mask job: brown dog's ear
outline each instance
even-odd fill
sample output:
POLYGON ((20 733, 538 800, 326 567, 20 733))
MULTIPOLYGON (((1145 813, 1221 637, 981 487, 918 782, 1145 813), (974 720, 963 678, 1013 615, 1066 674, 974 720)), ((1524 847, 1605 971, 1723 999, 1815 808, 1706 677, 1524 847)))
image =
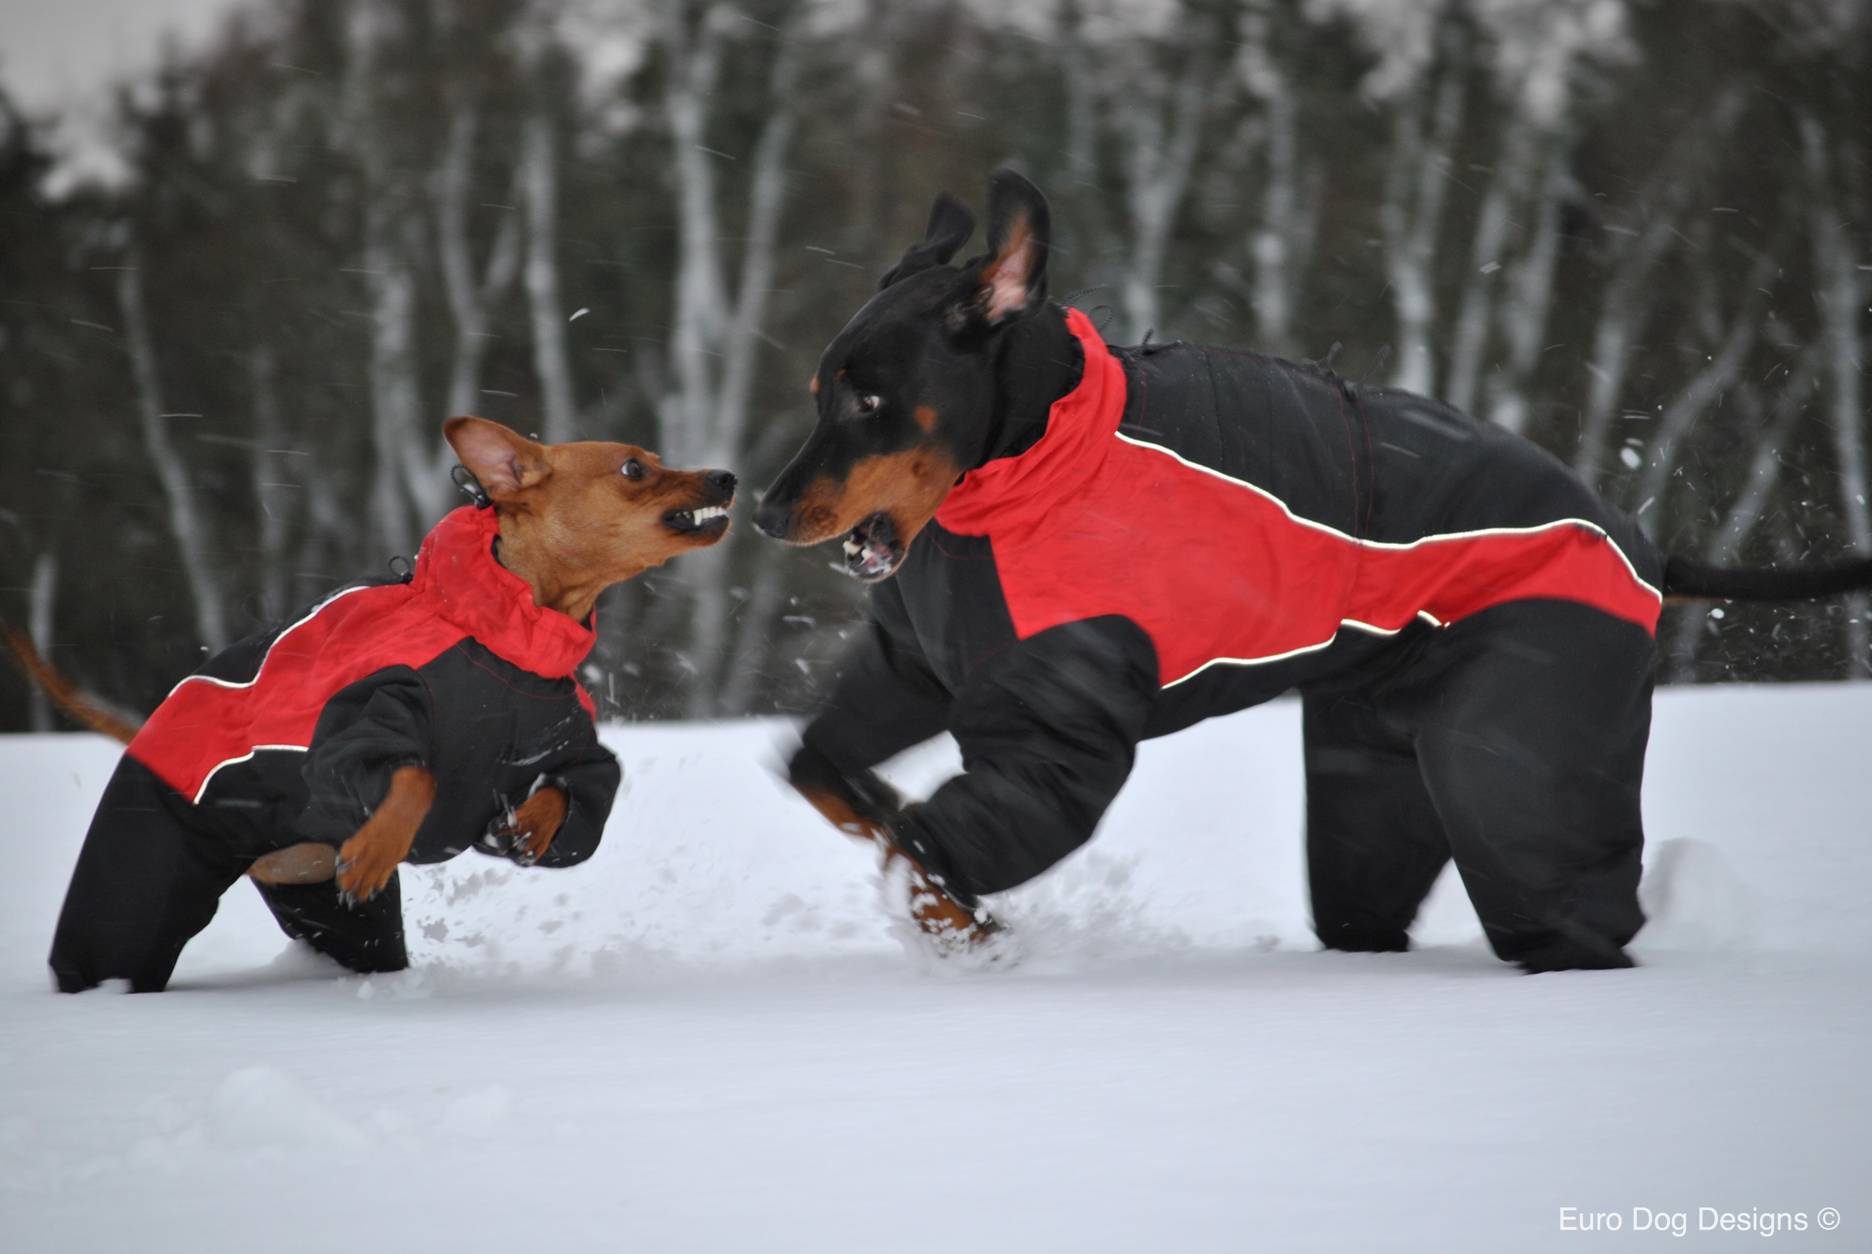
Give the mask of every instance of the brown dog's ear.
POLYGON ((1045 299, 1047 258, 1050 238, 1050 216, 1046 199, 1034 185, 1016 172, 1003 168, 991 176, 989 194, 989 245, 992 252, 980 271, 979 312, 991 328, 1039 308, 1045 299))
POLYGON ((449 419, 444 425, 444 435, 463 464, 475 477, 490 496, 500 497, 537 484, 551 472, 543 446, 516 433, 501 424, 477 417, 463 416, 449 419))

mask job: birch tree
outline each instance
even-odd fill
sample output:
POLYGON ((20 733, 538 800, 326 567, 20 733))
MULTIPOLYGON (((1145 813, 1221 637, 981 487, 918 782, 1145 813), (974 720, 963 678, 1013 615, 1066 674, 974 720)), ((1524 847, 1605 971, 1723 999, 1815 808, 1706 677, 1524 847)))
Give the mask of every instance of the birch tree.
POLYGON ((169 425, 177 416, 166 411, 157 356, 147 311, 140 257, 133 249, 118 274, 117 298, 124 321, 125 344, 133 377, 136 414, 145 454, 160 491, 181 571, 190 591, 200 641, 211 652, 218 652, 230 642, 220 565, 211 544, 200 495, 169 425))
MULTIPOLYGON (((1840 506, 1853 550, 1872 555, 1872 484, 1868 481, 1867 425, 1863 382, 1866 331, 1863 316, 1869 293, 1866 271, 1848 236, 1847 223, 1865 224, 1867 208, 1863 176, 1850 149, 1836 142, 1810 113, 1799 122, 1802 153, 1808 179, 1810 238, 1822 340, 1825 345, 1826 411, 1838 464, 1840 506)), ((1872 624, 1868 623, 1869 601, 1861 592, 1848 599, 1846 636, 1849 674, 1858 678, 1872 677, 1872 624)))
MULTIPOLYGON (((657 401, 659 452, 674 465, 734 466, 744 448, 759 352, 770 337, 763 326, 773 286, 775 252, 786 192, 785 163, 796 127, 796 92, 801 58, 800 7, 788 7, 769 28, 746 23, 728 4, 666 0, 659 14, 659 43, 667 61, 663 105, 669 133, 676 198, 676 256, 667 370, 657 401), (730 39, 759 40, 767 45, 763 117, 749 150, 729 154, 711 146, 711 121, 730 39), (723 224, 728 207, 719 172, 724 163, 745 170, 742 213, 745 226, 737 256, 723 224)), ((693 590, 685 649, 694 672, 689 711, 698 716, 714 709, 728 639, 729 571, 738 544, 731 542, 686 558, 676 577, 693 590)), ((652 618, 658 629, 668 630, 669 615, 652 618)))

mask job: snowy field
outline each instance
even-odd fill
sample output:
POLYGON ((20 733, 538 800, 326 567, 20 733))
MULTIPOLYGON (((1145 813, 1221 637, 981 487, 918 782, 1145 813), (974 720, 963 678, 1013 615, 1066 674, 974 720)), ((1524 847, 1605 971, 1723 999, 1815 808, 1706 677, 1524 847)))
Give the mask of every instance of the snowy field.
MULTIPOLYGON (((415 969, 392 977, 351 978, 287 948, 253 893, 238 885, 162 997, 53 996, 42 963, 69 866, 115 751, 93 737, 0 737, 10 871, 0 891, 0 1251, 46 1251, 1276 1251, 1871 1250, 1872 980, 1872 686, 1677 692, 1660 699, 1648 791, 1655 920, 1638 943, 1639 971, 1521 977, 1491 958, 1455 884, 1440 885, 1410 956, 1314 953, 1302 898, 1297 705, 1278 704, 1145 746, 1136 775, 1092 847, 1002 906, 1025 952, 1014 969, 960 974, 909 957, 886 923, 871 863, 775 782, 779 724, 614 728, 627 786, 596 862, 568 872, 522 871, 469 853, 448 867, 404 874, 415 969), (1788 1233, 1698 1231, 1724 1214, 1806 1226, 1788 1233), (1684 1216, 1686 1235, 1634 1230, 1649 1213, 1684 1216), (1563 1231, 1566 1207, 1580 1226, 1609 1211, 1618 1232, 1563 1231)), ((932 750, 895 771, 915 788, 946 768, 932 750)))

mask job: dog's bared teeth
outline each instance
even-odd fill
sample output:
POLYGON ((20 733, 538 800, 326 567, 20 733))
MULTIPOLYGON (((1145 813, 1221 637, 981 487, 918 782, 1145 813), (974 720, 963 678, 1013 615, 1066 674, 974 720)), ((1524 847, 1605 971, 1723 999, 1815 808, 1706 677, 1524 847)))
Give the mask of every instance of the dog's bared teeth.
POLYGON ((848 537, 843 541, 843 548, 846 553, 851 556, 857 556, 865 551, 865 546, 861 544, 855 539, 848 537))

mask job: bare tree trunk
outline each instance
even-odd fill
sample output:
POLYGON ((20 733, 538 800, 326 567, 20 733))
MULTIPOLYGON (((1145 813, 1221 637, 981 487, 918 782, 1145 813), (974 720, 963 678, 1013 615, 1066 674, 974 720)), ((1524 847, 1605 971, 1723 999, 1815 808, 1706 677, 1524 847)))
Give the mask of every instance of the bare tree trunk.
POLYGON ((468 221, 473 194, 472 176, 475 145, 479 130, 477 106, 464 98, 453 109, 443 158, 434 180, 438 251, 444 292, 456 330, 456 344, 450 372, 447 406, 448 415, 473 414, 479 409, 480 369, 490 342, 488 310, 512 284, 518 265, 518 217, 511 212, 504 215, 479 276, 474 266, 468 221))
POLYGON ((1397 327, 1397 357, 1391 374, 1394 386, 1427 395, 1435 386, 1435 361, 1431 347, 1435 314, 1434 267, 1449 174, 1448 165, 1463 119, 1463 96, 1468 58, 1457 33, 1445 35, 1441 67, 1434 78, 1427 79, 1416 98, 1398 111, 1380 216, 1397 327))
MULTIPOLYGON (((784 204, 785 166, 795 130, 795 90, 802 51, 798 8, 773 32, 773 53, 768 72, 766 117, 747 162, 747 223, 732 291, 728 282, 729 255, 723 235, 715 163, 723 158, 708 149, 710 110, 719 79, 730 10, 723 3, 709 5, 692 27, 685 6, 671 2, 664 11, 664 35, 670 60, 664 102, 671 134, 678 198, 678 247, 668 381, 659 402, 660 450, 675 464, 729 466, 741 463, 759 357, 768 338, 762 330, 772 289, 778 233, 784 204)), ((729 577, 738 543, 734 539, 685 560, 676 576, 692 591, 684 653, 696 676, 689 689, 687 713, 699 716, 715 712, 728 657, 729 577)), ((649 617, 651 629, 660 633, 674 627, 674 609, 661 607, 649 617)))
MULTIPOLYGON (((1127 202, 1130 230, 1127 263, 1120 286, 1120 300, 1133 337, 1140 337, 1162 326, 1161 283, 1169 242, 1186 193, 1197 150, 1210 91, 1207 55, 1198 50, 1160 110, 1140 100, 1117 113, 1116 122, 1126 137, 1127 202)), ((1146 76, 1155 78, 1155 67, 1145 67, 1146 76)))
MULTIPOLYGON (((54 607, 59 563, 55 552, 48 548, 36 555, 28 591, 27 632, 33 645, 42 657, 50 657, 54 641, 54 607)), ((42 688, 35 683, 28 684, 30 729, 38 733, 56 730, 51 704, 42 688)))
POLYGON ((729 717, 744 716, 749 712, 764 665, 772 650, 774 617, 785 591, 781 563, 769 561, 761 565, 743 610, 731 659, 727 667, 719 707, 719 714, 729 717))
POLYGON ((1630 244, 1610 258, 1607 267, 1612 276, 1605 293, 1589 360, 1588 399, 1573 463, 1575 471, 1594 489, 1602 488, 1609 435, 1622 398, 1633 349, 1655 295, 1653 273, 1677 236, 1677 221, 1696 186, 1697 166, 1718 148, 1741 114, 1745 96, 1739 89, 1727 89, 1701 115, 1694 134, 1679 138, 1673 157, 1651 175, 1639 200, 1645 212, 1643 229, 1627 233, 1630 244))
MULTIPOLYGON (((1782 454, 1814 388, 1823 355, 1818 342, 1803 355, 1771 409, 1757 441, 1743 487, 1704 548, 1704 560, 1717 564, 1737 560, 1746 542, 1767 511, 1780 476, 1782 454)), ((1705 616, 1685 607, 1680 613, 1666 658, 1679 682, 1694 678, 1694 663, 1705 616)))
POLYGON ((136 386, 138 416, 145 449, 166 503, 170 527, 194 604, 198 632, 204 645, 216 653, 229 643, 220 573, 210 546, 195 487, 188 474, 187 465, 170 436, 163 404, 158 366, 149 329, 138 258, 133 252, 128 263, 118 274, 118 297, 125 321, 127 345, 136 386))
POLYGON ((1526 429, 1528 414, 1527 397, 1541 353, 1550 316, 1552 289, 1559 248, 1560 207, 1567 182, 1564 148, 1557 137, 1548 137, 1547 150, 1537 188, 1538 202, 1531 239, 1510 272, 1506 302, 1501 308, 1507 353, 1504 367, 1491 379, 1489 415, 1492 422, 1518 434, 1526 429))
POLYGON ((354 146, 361 169, 364 206, 364 275, 369 293, 372 323, 369 362, 373 459, 369 511, 378 544, 394 550, 408 548, 422 532, 427 513, 422 506, 430 491, 426 443, 416 435, 421 419, 421 401, 414 342, 416 286, 412 265, 420 250, 420 234, 407 207, 398 206, 403 190, 395 184, 373 103, 374 85, 383 68, 377 53, 382 24, 392 20, 389 6, 360 5, 350 11, 346 43, 347 58, 341 105, 348 142, 354 146))
POLYGON ((1524 192, 1526 148, 1531 139, 1529 124, 1517 116, 1504 130, 1498 158, 1480 207, 1471 246, 1470 267, 1452 334, 1449 370, 1440 394, 1454 409, 1472 413, 1483 357, 1493 322, 1495 292, 1507 242, 1508 228, 1524 192))
POLYGON ((262 614, 270 622, 281 622, 289 607, 291 559, 288 554, 288 537, 293 517, 298 512, 293 486, 286 480, 283 448, 287 435, 279 405, 274 350, 263 345, 250 352, 249 369, 252 390, 254 443, 252 471, 260 565, 260 594, 262 614))
POLYGON ((1766 287, 1778 268, 1778 244, 1759 253, 1742 284, 1742 299, 1708 361, 1668 403, 1657 422, 1634 506, 1640 514, 1655 506, 1663 515, 1671 477, 1678 470, 1681 445, 1695 425, 1732 384, 1754 346, 1762 325, 1762 315, 1767 299, 1766 287))
POLYGON ((567 314, 560 294, 557 251, 558 183, 557 146, 552 118, 542 105, 529 116, 522 131, 521 187, 527 227, 524 277, 533 334, 533 354, 543 402, 542 433, 547 442, 562 442, 575 438, 576 405, 566 336, 567 314))
MULTIPOLYGON (((1872 483, 1869 479, 1863 385, 1864 357, 1860 314, 1867 300, 1867 286, 1844 223, 1864 224, 1859 206, 1834 187, 1851 176, 1846 170, 1837 181, 1829 169, 1828 137, 1814 117, 1801 118, 1803 150, 1811 187, 1809 215, 1814 272, 1826 351, 1827 413, 1838 463, 1842 510, 1853 549, 1862 554, 1872 554, 1872 483)), ((1848 598, 1846 629, 1849 677, 1872 678, 1872 623, 1868 623, 1868 597, 1861 592, 1848 598)), ((1849 152, 1839 164, 1847 167, 1853 156, 1849 152)))
POLYGON ((1297 103, 1283 76, 1277 76, 1264 99, 1266 130, 1266 172, 1261 221, 1251 236, 1252 301, 1260 343, 1275 355, 1295 352, 1294 321, 1300 298, 1302 275, 1308 263, 1318 220, 1318 165, 1307 165, 1301 154, 1297 103))

